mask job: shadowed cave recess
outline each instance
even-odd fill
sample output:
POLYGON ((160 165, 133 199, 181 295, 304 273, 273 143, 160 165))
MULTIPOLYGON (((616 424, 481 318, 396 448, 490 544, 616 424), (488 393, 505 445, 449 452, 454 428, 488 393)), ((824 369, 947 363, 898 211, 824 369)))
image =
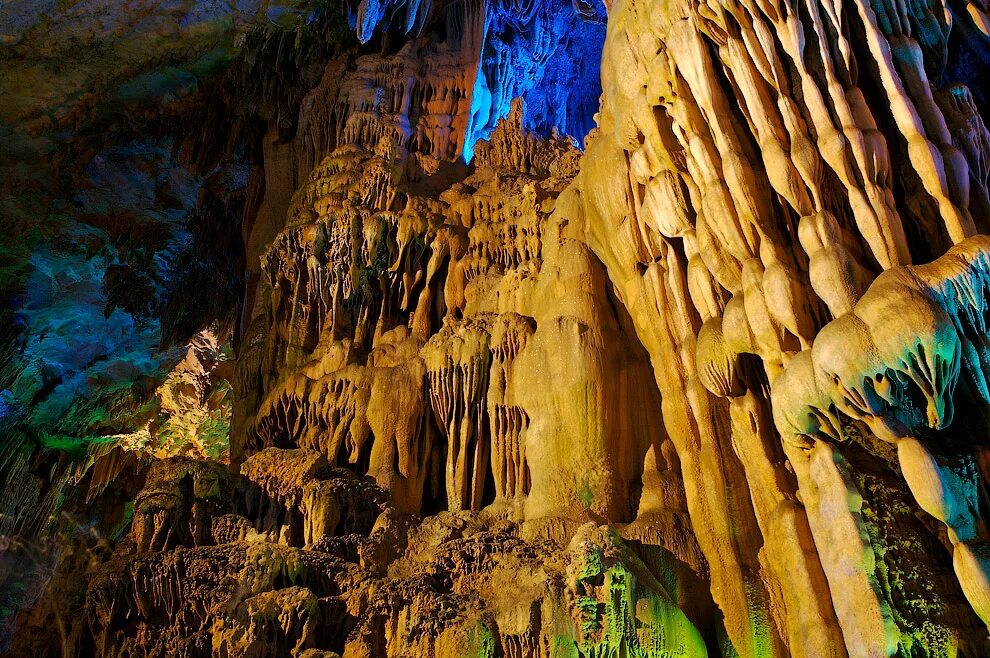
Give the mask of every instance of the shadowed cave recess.
POLYGON ((3 0, 0 17, 0 655, 32 657, 563 658, 731 657, 942 658, 990 656, 990 131, 990 5, 978 0, 3 0))

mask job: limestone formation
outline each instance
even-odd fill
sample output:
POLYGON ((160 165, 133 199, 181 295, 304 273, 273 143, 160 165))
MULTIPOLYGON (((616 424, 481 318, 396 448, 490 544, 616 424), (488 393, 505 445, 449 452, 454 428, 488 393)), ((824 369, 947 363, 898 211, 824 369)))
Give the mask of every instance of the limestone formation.
MULTIPOLYGON (((891 655, 916 641, 935 653, 944 649, 937 631, 911 628, 876 556, 898 551, 870 533, 864 505, 872 505, 841 453, 852 435, 899 471, 921 507, 963 529, 966 540, 952 539, 962 594, 983 617, 979 550, 972 525, 977 507, 962 480, 933 459, 915 435, 950 429, 956 382, 967 363, 982 373, 976 355, 966 357, 960 342, 982 334, 970 307, 982 308, 982 238, 968 238, 988 217, 970 181, 983 165, 944 127, 959 122, 968 98, 965 85, 947 86, 941 111, 930 90, 927 71, 946 65, 925 49, 946 35, 916 26, 933 15, 859 4, 852 13, 814 2, 795 5, 704 5, 676 14, 650 2, 620 2, 612 6, 602 74, 605 91, 599 131, 589 145, 578 181, 583 199, 568 211, 586 222, 589 242, 603 260, 656 366, 667 428, 678 449, 695 534, 712 567, 713 591, 737 651, 754 654, 848 655, 891 655), (897 268, 927 255, 910 253, 906 231, 955 248, 929 266, 897 268), (913 180, 910 202, 898 210, 893 199, 905 189, 892 176, 891 151, 902 154, 896 176, 913 180), (762 601, 746 583, 755 569, 767 587, 762 601), (871 441, 896 441, 899 462, 871 441), (747 483, 713 491, 711 481, 747 483)), ((963 430, 951 453, 979 451, 982 440, 963 430)), ((943 450, 947 439, 928 438, 943 450)))
POLYGON ((88 452, 86 466, 60 476, 59 491, 84 486, 94 528, 114 523, 123 531, 75 541, 36 606, 21 613, 14 649, 22 655, 446 657, 786 656, 851 658, 990 655, 990 537, 987 525, 990 412, 990 138, 986 87, 990 29, 984 4, 806 0, 779 2, 355 0, 347 4, 359 46, 327 55, 289 110, 268 119, 254 143, 259 157, 243 213, 245 304, 234 334, 237 366, 228 373, 216 333, 201 333, 156 391, 167 419, 88 452), (230 424, 229 464, 218 462, 202 440, 214 421, 230 424), (586 54, 604 28, 600 98, 586 54), (52 622, 60 629, 57 642, 40 631, 52 622))

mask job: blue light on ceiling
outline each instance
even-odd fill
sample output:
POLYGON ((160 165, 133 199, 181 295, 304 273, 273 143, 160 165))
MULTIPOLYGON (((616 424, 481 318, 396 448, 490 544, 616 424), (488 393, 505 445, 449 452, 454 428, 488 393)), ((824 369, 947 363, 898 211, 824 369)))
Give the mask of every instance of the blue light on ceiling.
POLYGON ((520 10, 520 3, 507 0, 489 4, 486 16, 485 34, 480 64, 476 78, 463 152, 464 161, 471 162, 477 140, 487 138, 499 120, 508 114, 513 98, 523 97, 525 110, 524 125, 528 129, 545 137, 553 133, 569 135, 579 143, 592 127, 601 92, 600 59, 605 37, 606 16, 600 2, 579 13, 569 0, 538 0, 520 10))
MULTIPOLYGON (((552 134, 569 135, 579 144, 592 127, 601 92, 600 60, 605 38, 607 19, 603 3, 597 0, 486 0, 482 43, 463 147, 463 158, 470 163, 477 141, 488 137, 500 119, 508 115, 512 100, 522 97, 525 106, 524 123, 526 128, 544 137, 552 134)), ((361 42, 368 42, 377 29, 386 29, 393 24, 412 36, 420 32, 434 6, 427 0, 361 0, 350 14, 351 25, 361 42)))

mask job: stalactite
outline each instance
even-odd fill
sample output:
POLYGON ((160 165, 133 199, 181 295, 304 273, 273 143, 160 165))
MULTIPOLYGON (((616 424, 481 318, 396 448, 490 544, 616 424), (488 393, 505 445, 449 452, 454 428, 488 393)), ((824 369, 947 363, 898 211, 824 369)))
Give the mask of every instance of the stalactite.
POLYGON ((437 422, 447 440, 446 486, 448 507, 453 510, 481 508, 485 482, 489 469, 490 438, 485 421, 486 410, 485 397, 488 388, 489 366, 491 358, 489 346, 490 336, 484 325, 475 321, 447 325, 424 346, 424 358, 428 375, 430 400, 437 422))
POLYGON ((513 376, 512 371, 513 362, 525 346, 535 329, 532 319, 515 314, 507 314, 499 317, 492 330, 490 350, 492 358, 487 399, 491 442, 491 461, 495 484, 496 503, 511 502, 518 504, 526 497, 531 486, 529 468, 526 458, 527 431, 530 420, 524 408, 510 402, 507 381, 513 376))
MULTIPOLYGON (((952 389, 966 363, 978 364, 978 351, 951 334, 979 336, 982 329, 940 297, 980 299, 936 282, 952 262, 963 281, 981 267, 980 238, 968 238, 986 219, 980 182, 982 129, 965 86, 941 85, 952 10, 807 2, 796 5, 706 5, 674 15, 647 1, 613 4, 604 56, 601 129, 591 142, 577 182, 588 224, 588 241, 607 267, 651 357, 664 400, 664 422, 677 450, 693 526, 712 569, 713 586, 734 647, 742 654, 835 655, 890 655, 906 642, 940 647, 938 632, 912 627, 889 589, 888 565, 871 566, 864 557, 898 552, 869 527, 880 500, 854 505, 861 486, 841 447, 856 435, 892 472, 903 471, 875 441, 882 438, 901 446, 920 474, 903 476, 939 516, 949 515, 933 474, 943 467, 966 473, 965 460, 933 461, 914 444, 920 423, 927 433, 952 427, 952 389), (734 481, 737 457, 750 491, 742 497, 734 486, 718 497, 699 483, 734 481), (748 569, 760 570, 770 605, 739 589, 748 569), (955 242, 943 265, 902 267, 930 247, 935 254, 955 242), (754 532, 763 538, 757 568, 748 541, 726 541, 754 532), (783 642, 759 635, 768 620, 783 642), (910 244, 909 235, 926 235, 930 245, 910 244), (740 512, 751 504, 756 528, 740 512), (844 591, 863 603, 854 612, 844 591)), ((979 585, 961 586, 978 613, 979 585)), ((982 365, 964 378, 980 390, 982 365)), ((963 559, 965 577, 973 577, 978 559, 963 559)))

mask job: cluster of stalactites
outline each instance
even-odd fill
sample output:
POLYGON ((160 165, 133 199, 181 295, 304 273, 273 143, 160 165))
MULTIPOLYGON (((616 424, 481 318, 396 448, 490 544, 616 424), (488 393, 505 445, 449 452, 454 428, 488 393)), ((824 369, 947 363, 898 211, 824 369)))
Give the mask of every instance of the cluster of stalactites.
POLYGON ((596 2, 572 2, 564 0, 537 0, 523 3, 499 0, 485 3, 485 39, 480 52, 478 70, 472 97, 472 114, 466 130, 465 159, 471 160, 475 143, 488 137, 510 110, 512 102, 521 97, 529 104, 531 111, 526 118, 526 127, 546 137, 564 133, 580 141, 590 129, 600 87, 597 58, 604 35, 604 8, 596 2))
POLYGON ((487 402, 491 443, 491 461, 495 487, 496 502, 524 501, 530 490, 531 480, 526 454, 526 434, 530 420, 526 411, 512 399, 507 390, 513 376, 512 365, 535 331, 535 323, 532 318, 515 313, 508 313, 499 316, 492 327, 490 340, 491 364, 487 402))
MULTIPOLYGON (((498 340, 494 358, 488 353, 486 321, 463 320, 469 283, 479 296, 496 280, 513 272, 538 273, 541 260, 541 234, 554 198, 540 178, 491 175, 496 159, 488 158, 488 172, 443 192, 439 199, 403 193, 403 180, 385 166, 395 159, 344 146, 328 156, 294 197, 288 223, 263 256, 262 266, 271 284, 270 324, 260 323, 250 335, 268 333, 246 352, 241 368, 242 390, 259 390, 262 394, 244 432, 243 449, 250 453, 271 446, 297 446, 319 450, 333 463, 363 469, 396 494, 396 505, 418 512, 430 460, 438 457, 430 437, 437 427, 446 438, 448 467, 439 484, 446 483, 450 508, 480 509, 486 483, 494 479, 496 500, 521 504, 531 487, 524 446, 529 416, 506 391, 512 361, 533 330, 532 321, 515 313, 499 318, 495 324, 498 340), (451 336, 473 335, 474 352, 451 336), (438 319, 445 324, 419 354, 419 345, 433 334, 438 319), (358 294, 370 283, 380 295, 358 294), (246 372, 248 361, 254 364, 257 383, 246 372), (374 331, 366 324, 377 317, 374 331)), ((500 129, 501 142, 517 144, 516 157, 542 164, 533 171, 561 170, 535 139, 524 137, 518 115, 510 128, 500 129)), ((519 164, 513 161, 498 164, 501 171, 519 164)))
POLYGON ((477 142, 487 137, 510 111, 512 100, 526 97, 532 106, 525 125, 543 135, 566 134, 580 141, 590 129, 600 87, 597 57, 605 34, 605 10, 597 1, 539 0, 528 2, 466 0, 442 3, 431 0, 362 0, 352 3, 353 21, 359 39, 366 43, 377 32, 404 32, 409 41, 397 55, 365 57, 357 60, 358 73, 343 85, 340 108, 336 112, 343 142, 363 143, 391 133, 413 154, 425 154, 426 171, 430 169, 430 158, 448 162, 461 156, 470 162, 477 142), (424 37, 431 32, 446 35, 442 44, 424 37))
MULTIPOLYGON (((571 237, 563 238, 568 221, 553 216, 558 196, 575 175, 579 151, 567 140, 539 141, 525 130, 520 104, 479 150, 474 172, 454 185, 410 179, 400 164, 409 155, 401 144, 385 158, 351 146, 335 149, 294 198, 289 225, 275 238, 264 265, 272 281, 312 255, 324 281, 350 276, 350 295, 328 305, 331 318, 344 308, 343 321, 327 318, 303 326, 291 318, 313 305, 284 303, 286 292, 273 290, 255 330, 280 352, 294 321, 308 339, 293 338, 293 359, 268 358, 264 347, 250 347, 243 360, 256 365, 255 398, 245 401, 244 446, 249 453, 270 446, 305 446, 321 451, 330 462, 372 476, 404 511, 422 512, 422 501, 460 511, 491 506, 515 519, 560 508, 578 515, 591 506, 616 515, 629 516, 629 492, 638 486, 646 430, 630 430, 618 414, 597 408, 597 400, 622 408, 656 401, 647 393, 623 393, 631 366, 622 356, 616 372, 603 355, 602 332, 615 331, 604 276, 586 248, 571 237), (531 459, 551 459, 587 434, 594 434, 591 476, 572 466, 539 479, 530 468, 531 459), (546 379, 563 358, 545 344, 561 334, 575 360, 574 379, 564 391, 534 391, 530 382, 546 379), (377 180, 367 162, 392 163, 388 196, 357 195, 377 180), (589 405, 589 417, 575 418, 567 432, 563 398, 569 395, 589 405), (576 284, 543 308, 533 296, 536 289, 564 286, 561 277, 576 284), (533 425, 553 434, 535 453, 526 448, 533 425), (305 229, 315 231, 305 250, 290 242, 305 229), (604 370, 618 385, 606 391, 592 369, 604 370), (589 477, 598 478, 608 490, 598 501, 589 477), (537 314, 545 330, 535 342, 537 314), (376 295, 356 294, 370 285, 376 295), (599 311, 609 327, 598 327, 599 311), (547 266, 547 253, 559 259, 547 266)), ((395 143, 382 142, 382 153, 395 143)))
POLYGON ((946 525, 954 552, 954 568, 964 593, 980 617, 990 623, 990 567, 988 538, 979 501, 979 489, 987 474, 977 464, 973 450, 978 451, 984 440, 953 424, 956 399, 971 400, 990 406, 987 384, 990 362, 987 356, 987 295, 990 289, 990 239, 980 236, 964 241, 930 264, 895 268, 882 273, 849 313, 829 323, 819 334, 813 347, 794 358, 773 385, 773 405, 777 426, 784 440, 794 444, 794 449, 814 451, 817 443, 844 441, 850 420, 864 423, 875 436, 896 446, 899 466, 919 506, 946 525), (961 433, 964 447, 953 445, 961 433))
POLYGON ((542 222, 545 218, 537 214, 535 206, 536 189, 529 185, 523 191, 524 202, 521 207, 503 208, 503 198, 496 189, 492 196, 477 194, 473 196, 472 216, 476 218, 468 234, 469 246, 463 262, 465 279, 468 284, 480 275, 492 273, 503 274, 517 269, 531 267, 538 272, 540 262, 542 222))
POLYGON ((312 107, 309 112, 321 118, 313 126, 316 139, 329 131, 332 145, 359 145, 370 149, 383 140, 394 143, 410 156, 404 163, 411 179, 434 173, 444 164, 457 160, 463 151, 485 26, 485 2, 393 2, 389 0, 362 0, 356 8, 356 31, 362 42, 370 39, 373 32, 406 9, 411 13, 404 45, 395 52, 384 52, 360 56, 339 79, 322 81, 321 85, 336 92, 328 107, 312 107), (427 23, 437 31, 419 34, 427 23), (442 42, 434 37, 440 32, 447 36, 442 42))
POLYGON ((452 320, 425 345, 422 353, 426 365, 430 397, 435 419, 447 439, 446 477, 449 509, 480 509, 484 502, 521 506, 530 490, 531 480, 526 455, 526 433, 530 420, 528 414, 516 401, 510 391, 513 363, 536 329, 533 319, 516 313, 474 315, 464 321, 452 320), (493 478, 495 501, 483 501, 488 478, 493 478))
POLYGON ((431 404, 439 425, 447 440, 446 483, 448 509, 480 509, 490 455, 490 439, 484 423, 491 356, 489 346, 490 336, 484 325, 474 320, 445 325, 424 347, 423 356, 426 364, 431 404))
POLYGON ((776 424, 784 436, 803 441, 818 439, 840 440, 844 438, 838 414, 864 422, 877 437, 892 442, 949 428, 954 418, 954 400, 960 380, 966 384, 967 393, 990 405, 987 379, 990 369, 986 354, 987 330, 986 307, 990 242, 981 235, 958 244, 931 264, 891 269, 880 275, 851 311, 828 324, 817 336, 813 347, 794 357, 773 385, 776 424))
MULTIPOLYGON (((711 11, 690 20, 646 19, 647 3, 632 3, 610 29, 627 30, 627 21, 643 21, 651 29, 650 53, 639 50, 646 41, 612 39, 605 59, 651 63, 650 79, 644 92, 634 90, 624 65, 605 68, 605 88, 628 105, 616 108, 612 129, 630 151, 630 174, 638 219, 670 240, 682 240, 687 259, 699 258, 691 299, 704 319, 718 313, 726 297, 758 284, 765 290, 769 327, 778 334, 785 330, 806 343, 818 327, 806 321, 819 297, 837 318, 870 280, 868 269, 912 262, 904 226, 938 241, 958 242, 988 221, 986 199, 987 132, 966 88, 956 83, 934 98, 910 29, 896 28, 891 51, 883 38, 888 22, 866 7, 858 18, 812 2, 805 12, 711 5, 711 11), (857 81, 857 57, 877 60, 879 81, 888 94, 897 138, 880 133, 880 108, 871 106, 857 81), (895 207, 891 144, 904 151, 917 180, 906 214, 895 207), (865 53, 851 47, 846 35, 855 21, 862 21, 867 35, 865 53), (798 233, 807 253, 791 257, 788 243, 798 233), (780 48, 794 63, 794 70, 785 68, 775 49, 780 48), (790 91, 803 88, 802 107, 790 91), (729 96, 721 79, 727 80, 737 92, 729 96), (816 64, 810 53, 821 53, 821 64, 816 64), (835 42, 825 35, 838 32, 835 42)), ((779 337, 756 333, 765 351, 778 351, 779 337)), ((906 27, 918 17, 903 15, 889 21, 906 27)))
POLYGON ((255 450, 270 446, 296 446, 318 450, 334 462, 353 463, 357 461, 371 435, 366 415, 371 389, 370 374, 358 366, 338 370, 313 381, 303 373, 294 374, 267 396, 258 412, 255 424, 248 429, 247 450, 255 450))
POLYGON ((408 213, 399 213, 398 172, 395 168, 395 153, 390 143, 382 142, 374 154, 356 147, 342 147, 326 158, 294 196, 289 210, 287 224, 263 254, 261 265, 272 291, 271 300, 276 331, 285 351, 281 358, 295 366, 315 349, 323 332, 339 337, 343 325, 352 325, 367 333, 367 305, 358 304, 355 313, 353 300, 362 301, 369 293, 368 287, 392 282, 369 280, 367 272, 373 277, 400 269, 407 244, 398 244, 398 255, 393 248, 403 218, 408 218, 408 213))

